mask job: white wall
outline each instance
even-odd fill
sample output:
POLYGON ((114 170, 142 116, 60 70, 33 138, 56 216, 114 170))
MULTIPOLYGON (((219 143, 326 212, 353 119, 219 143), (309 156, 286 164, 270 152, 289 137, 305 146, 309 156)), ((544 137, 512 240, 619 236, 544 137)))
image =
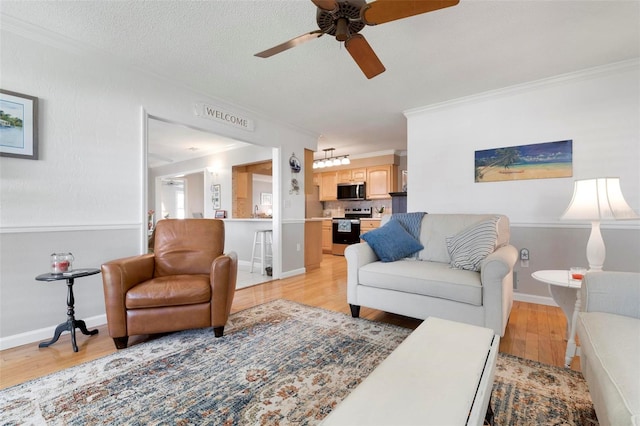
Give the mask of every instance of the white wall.
MULTIPOLYGON (((559 218, 571 199, 574 179, 619 175, 624 196, 636 212, 640 211, 640 71, 638 61, 632 61, 462 99, 406 112, 408 123, 408 210, 435 213, 502 213, 508 215, 512 223, 512 242, 531 250, 532 260, 529 268, 519 271, 519 292, 546 295, 546 289, 531 281, 530 274, 533 270, 566 268, 578 262, 586 266, 584 253, 590 225, 577 226, 561 222, 559 218), (568 178, 482 183, 474 183, 474 150, 557 141, 573 139, 573 178, 568 178), (566 232, 572 228, 580 232, 566 232)), ((626 245, 632 256, 610 250, 604 268, 639 271, 637 260, 639 254, 640 226, 636 221, 603 225, 606 243, 612 248, 626 245), (611 228, 628 230, 618 233, 606 231, 611 228)))
MULTIPOLYGON (((25 27, 1 14, 0 61, 0 88, 39 97, 39 124, 40 160, 34 161, 0 157, 0 225, 2 268, 0 272, 0 347, 5 347, 8 341, 17 342, 28 334, 30 339, 49 339, 54 327, 65 318, 65 285, 57 286, 63 300, 53 300, 49 291, 39 291, 44 285, 34 286, 34 277, 48 270, 48 254, 55 251, 74 251, 77 266, 98 267, 105 261, 142 252, 146 249, 145 151, 146 113, 261 146, 274 147, 279 156, 274 159, 274 197, 282 207, 274 220, 281 224, 273 231, 285 235, 290 231, 287 222, 304 219, 304 195, 288 194, 289 182, 281 177, 289 173, 287 159, 295 150, 301 159, 304 148, 316 149, 316 136, 273 121, 262 115, 233 106, 124 66, 105 55, 36 28, 25 27), (255 132, 249 132, 198 117, 192 112, 195 102, 207 102, 255 120, 255 132), (20 263, 9 263, 4 260, 14 257, 20 255, 20 263)), ((94 283, 90 294, 77 297, 77 312, 83 316, 98 317, 104 314, 102 288, 94 283)), ((286 252, 289 247, 277 248, 286 252)))

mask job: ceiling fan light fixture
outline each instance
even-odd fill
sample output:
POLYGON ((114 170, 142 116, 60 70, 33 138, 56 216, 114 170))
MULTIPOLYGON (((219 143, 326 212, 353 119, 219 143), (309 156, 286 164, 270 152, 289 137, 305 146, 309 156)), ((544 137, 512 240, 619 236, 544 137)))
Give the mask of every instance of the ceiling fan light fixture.
POLYGON ((336 39, 343 42, 347 40, 349 36, 348 21, 346 18, 338 18, 336 24, 337 27, 336 32, 336 39))

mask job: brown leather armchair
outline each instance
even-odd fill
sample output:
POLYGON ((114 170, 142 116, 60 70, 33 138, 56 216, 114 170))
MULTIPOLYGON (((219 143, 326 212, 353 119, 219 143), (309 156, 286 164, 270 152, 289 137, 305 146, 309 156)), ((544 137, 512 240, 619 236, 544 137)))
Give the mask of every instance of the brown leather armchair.
POLYGON ((224 222, 216 219, 166 219, 158 222, 155 230, 154 253, 114 260, 101 265, 109 334, 118 349, 126 348, 129 336, 177 331, 193 328, 213 327, 215 337, 221 337, 229 315, 234 295, 237 275, 237 256, 235 252, 224 253, 224 222))

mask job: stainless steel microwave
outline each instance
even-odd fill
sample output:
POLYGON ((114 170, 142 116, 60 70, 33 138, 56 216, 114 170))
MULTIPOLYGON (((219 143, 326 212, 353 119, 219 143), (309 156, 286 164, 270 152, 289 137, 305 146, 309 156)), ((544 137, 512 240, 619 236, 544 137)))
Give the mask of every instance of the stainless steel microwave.
POLYGON ((366 196, 366 183, 339 183, 337 186, 337 200, 365 200, 366 196))

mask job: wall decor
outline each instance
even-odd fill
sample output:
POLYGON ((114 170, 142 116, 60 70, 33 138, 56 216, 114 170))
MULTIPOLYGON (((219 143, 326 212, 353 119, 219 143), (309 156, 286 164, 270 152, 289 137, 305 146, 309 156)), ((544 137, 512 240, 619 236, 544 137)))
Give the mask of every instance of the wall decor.
POLYGON ((220 184, 215 184, 211 186, 212 195, 212 199, 213 209, 220 209, 221 207, 221 188, 220 184))
POLYGON ((262 193, 261 194, 261 205, 270 206, 272 205, 272 193, 268 193, 264 192, 262 193))
POLYGON ((38 98, 18 93, 0 89, 0 156, 37 160, 38 158, 38 98))
POLYGON ((253 120, 222 108, 213 105, 202 103, 196 103, 194 106, 194 112, 196 116, 219 122, 223 124, 253 132, 255 128, 255 125, 253 120))
POLYGON ((486 182, 572 177, 572 140, 559 141, 475 151, 475 182, 486 182))
POLYGON ((299 194, 300 188, 298 181, 297 176, 300 172, 302 168, 301 163, 293 152, 289 159, 289 163, 291 171, 292 176, 291 181, 291 187, 288 194, 299 194))

